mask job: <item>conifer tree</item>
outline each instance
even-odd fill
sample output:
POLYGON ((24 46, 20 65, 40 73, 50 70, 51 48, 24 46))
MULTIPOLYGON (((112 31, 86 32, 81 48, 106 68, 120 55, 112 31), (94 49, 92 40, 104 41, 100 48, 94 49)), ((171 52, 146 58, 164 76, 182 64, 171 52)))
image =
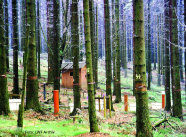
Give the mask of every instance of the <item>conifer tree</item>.
POLYGON ((115 15, 116 21, 115 33, 116 37, 116 96, 115 103, 118 103, 122 101, 121 98, 121 90, 120 75, 120 68, 121 64, 120 55, 120 41, 119 36, 120 32, 119 25, 119 19, 120 21, 119 16, 119 0, 116 0, 115 3, 116 3, 115 8, 115 13, 116 17, 115 15))
POLYGON ((29 37, 28 42, 29 40, 28 47, 28 53, 27 70, 27 74, 26 95, 26 108, 29 109, 33 109, 37 111, 40 111, 41 109, 39 102, 38 93, 38 85, 37 70, 36 63, 37 65, 36 54, 36 26, 35 28, 36 22, 36 15, 35 4, 35 0, 27 0, 26 3, 26 9, 27 25, 29 25, 29 37))
POLYGON ((5 39, 4 24, 5 26, 4 19, 4 15, 3 0, 0 0, 0 27, 1 25, 0 30, 0 86, 1 84, 0 93, 0 115, 8 115, 10 113, 9 104, 8 92, 7 87, 7 79, 6 70, 7 72, 6 67, 6 50, 5 39))
POLYGON ((81 103, 80 98, 81 96, 80 91, 79 74, 79 31, 78 24, 79 26, 78 15, 78 0, 72 0, 71 11, 72 16, 71 19, 72 17, 71 26, 71 32, 72 40, 71 45, 72 43, 73 60, 73 80, 74 78, 73 84, 74 100, 74 109, 72 113, 70 114, 72 115, 76 115, 77 111, 77 109, 81 109, 81 103))
POLYGON ((134 55, 135 75, 136 73, 135 80, 135 85, 136 105, 136 136, 139 137, 151 137, 152 135, 152 127, 149 118, 148 98, 147 88, 146 83, 146 69, 145 52, 145 48, 144 29, 144 17, 143 4, 143 0, 134 0, 135 7, 134 14, 134 23, 135 27, 134 32, 134 36, 135 48, 134 55))
POLYGON ((84 19, 85 29, 85 40, 86 56, 87 74, 87 79, 88 97, 88 104, 89 118, 90 128, 90 132, 97 132, 99 131, 98 126, 96 115, 95 101, 94 92, 95 94, 94 89, 93 72, 92 64, 91 43, 90 25, 89 8, 89 0, 83 0, 84 19))
MULTIPOLYGON (((106 66, 105 65, 106 69, 106 95, 108 96, 110 95, 112 101, 112 95, 111 82, 112 78, 111 63, 111 44, 110 40, 111 42, 110 37, 110 23, 109 14, 110 16, 109 7, 109 0, 105 0, 104 3, 104 13, 105 29, 105 50, 106 48, 105 53, 106 57, 105 60, 106 64, 105 62, 106 66)), ((107 108, 109 108, 109 101, 107 98, 107 108)), ((113 106, 111 103, 111 107, 113 110, 113 106)))
POLYGON ((18 46, 19 48, 18 43, 18 9, 17 11, 18 7, 17 0, 13 0, 12 3, 12 14, 13 30, 13 75, 14 73, 13 82, 13 88, 14 86, 13 93, 15 94, 19 94, 19 83, 18 68, 18 46))
POLYGON ((171 53, 171 71, 172 85, 172 89, 173 107, 173 115, 174 117, 183 118, 182 113, 181 93, 180 80, 179 60, 179 52, 178 47, 176 47, 173 43, 177 45, 178 41, 178 37, 177 37, 178 32, 177 27, 177 13, 176 15, 177 2, 174 0, 170 0, 170 13, 169 13, 171 21, 170 24, 170 37, 171 45, 170 49, 171 53))

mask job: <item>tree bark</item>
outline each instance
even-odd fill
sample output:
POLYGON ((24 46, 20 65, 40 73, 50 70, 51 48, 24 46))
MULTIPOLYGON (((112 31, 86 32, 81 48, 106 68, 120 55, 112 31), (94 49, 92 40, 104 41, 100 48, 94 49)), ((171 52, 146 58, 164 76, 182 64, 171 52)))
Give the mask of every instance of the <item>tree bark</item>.
POLYGON ((19 82, 18 67, 18 46, 19 48, 18 43, 18 9, 17 11, 18 7, 17 0, 13 0, 12 3, 12 15, 13 31, 13 75, 14 73, 13 82, 13 88, 14 86, 13 93, 15 94, 19 94, 19 82))
POLYGON ((164 10, 165 18, 165 39, 166 39, 168 40, 166 40, 165 41, 165 88, 166 100, 166 104, 165 109, 166 111, 170 111, 171 109, 171 105, 170 90, 170 54, 169 49, 170 45, 169 47, 169 41, 168 43, 169 37, 169 30, 168 32, 169 28, 169 0, 166 0, 164 1, 165 5, 165 12, 164 10))
POLYGON ((148 96, 146 84, 146 68, 145 53, 145 49, 144 30, 144 19, 143 4, 143 0, 134 0, 135 7, 134 16, 134 22, 135 28, 134 33, 135 51, 134 58, 135 58, 134 62, 136 75, 135 78, 135 85, 136 105, 136 136, 139 137, 151 137, 152 135, 152 127, 149 118, 148 98, 148 96))
POLYGON ((171 45, 171 65, 172 63, 171 69, 172 85, 172 89, 173 107, 173 116, 178 118, 183 119, 182 112, 181 94, 180 79, 179 61, 179 52, 178 47, 176 47, 173 43, 177 45, 178 44, 178 40, 177 33, 178 35, 177 24, 177 17, 176 10, 177 6, 176 1, 172 0, 170 0, 170 7, 171 13, 169 14, 170 16, 171 21, 170 24, 170 31, 171 39, 170 37, 171 45))
POLYGON ((29 25, 29 34, 30 36, 28 42, 29 40, 28 49, 28 53, 27 70, 27 83, 26 88, 27 92, 26 97, 26 109, 33 109, 37 111, 41 111, 41 108, 39 103, 38 92, 38 83, 37 74, 37 70, 36 63, 37 65, 36 54, 36 40, 35 42, 36 34, 36 26, 35 28, 36 23, 35 0, 28 0, 26 1, 27 17, 27 25, 29 25))
POLYGON ((71 19, 72 17, 71 24, 71 34, 72 40, 71 40, 73 56, 73 80, 74 78, 73 85, 74 101, 74 109, 72 113, 70 114, 72 115, 76 115, 78 111, 77 110, 77 109, 81 109, 81 102, 80 100, 81 96, 80 91, 79 74, 79 31, 78 24, 79 26, 78 15, 78 0, 72 0, 71 11, 72 15, 71 19))
POLYGON ((9 104, 9 99, 7 87, 7 80, 6 71, 7 73, 6 64, 6 46, 4 45, 5 43, 5 39, 4 24, 5 26, 4 19, 4 13, 3 4, 3 0, 0 0, 0 16, 1 14, 0 21, 0 27, 1 25, 0 30, 0 86, 1 84, 0 93, 0 115, 8 115, 10 113, 9 104))
MULTIPOLYGON (((106 57, 105 59, 106 67, 105 65, 106 69, 106 96, 109 96, 110 95, 112 101, 112 95, 111 82, 112 78, 111 63, 111 46, 110 33, 111 35, 110 30, 110 21, 109 14, 110 16, 109 7, 109 0, 104 0, 104 13, 105 29, 105 53, 106 57)), ((107 99, 106 103, 106 107, 109 108, 109 99, 107 99)), ((111 107, 113 110, 113 106, 111 102, 111 107)))
POLYGON ((151 19, 150 6, 150 0, 148 0, 148 85, 147 89, 150 90, 151 88, 151 25, 150 27, 151 23, 151 19))
POLYGON ((120 44, 119 33, 120 35, 119 23, 120 19, 119 18, 119 0, 116 0, 115 3, 116 3, 115 8, 116 26, 115 30, 116 40, 116 96, 115 103, 118 103, 122 101, 121 98, 121 91, 120 76, 120 68, 121 64, 120 55, 120 44))
POLYGON ((97 132, 99 131, 98 126, 96 115, 95 101, 94 92, 95 94, 94 89, 93 72, 92 64, 92 60, 91 43, 90 26, 89 8, 89 0, 83 0, 84 17, 85 31, 85 40, 86 56, 87 74, 87 79, 88 97, 88 104, 89 118, 90 128, 90 132, 97 132))

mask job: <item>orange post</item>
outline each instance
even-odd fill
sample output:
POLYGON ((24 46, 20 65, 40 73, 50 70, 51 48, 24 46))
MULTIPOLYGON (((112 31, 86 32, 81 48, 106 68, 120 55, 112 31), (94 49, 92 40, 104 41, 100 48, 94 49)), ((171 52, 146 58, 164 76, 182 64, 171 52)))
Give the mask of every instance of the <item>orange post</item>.
POLYGON ((53 98, 54 102, 54 115, 57 116, 58 116, 59 110, 59 91, 58 90, 54 90, 53 92, 53 96, 54 100, 53 98))
POLYGON ((166 108, 165 107, 165 94, 162 94, 162 109, 166 108))
POLYGON ((128 95, 126 93, 124 96, 124 108, 127 113, 128 110, 128 95))

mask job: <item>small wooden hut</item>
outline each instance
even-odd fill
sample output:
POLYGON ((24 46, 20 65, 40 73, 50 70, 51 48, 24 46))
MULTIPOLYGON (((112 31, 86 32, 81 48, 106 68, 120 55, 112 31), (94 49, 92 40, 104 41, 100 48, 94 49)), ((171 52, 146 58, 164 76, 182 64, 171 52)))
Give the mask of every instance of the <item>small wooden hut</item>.
MULTIPOLYGON (((71 62, 63 62, 62 65, 62 87, 65 88, 73 88, 73 63, 71 62)), ((79 79, 80 87, 81 89, 85 89, 86 91, 87 87, 86 71, 86 63, 84 62, 80 62, 79 65, 79 79)))

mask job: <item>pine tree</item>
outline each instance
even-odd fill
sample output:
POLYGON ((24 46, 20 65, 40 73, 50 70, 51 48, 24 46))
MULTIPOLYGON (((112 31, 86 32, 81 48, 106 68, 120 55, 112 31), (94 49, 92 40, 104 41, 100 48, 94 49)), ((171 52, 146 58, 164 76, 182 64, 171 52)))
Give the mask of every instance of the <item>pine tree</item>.
POLYGON ((90 128, 90 132, 97 132, 99 131, 98 126, 96 115, 95 101, 94 92, 95 94, 94 89, 93 72, 92 64, 91 43, 90 26, 89 8, 89 0, 83 0, 84 17, 85 31, 85 40, 86 56, 87 74, 87 79, 88 97, 88 104, 89 118, 90 128))
POLYGON ((53 29, 55 33, 52 34, 54 39, 53 48, 53 52, 54 50, 53 55, 55 52, 55 56, 53 56, 53 61, 51 61, 56 63, 53 63, 53 70, 54 86, 54 90, 59 90, 60 92, 60 65, 59 54, 60 38, 60 7, 59 0, 54 0, 53 4, 54 10, 54 12, 53 10, 55 16, 53 18, 54 20, 53 29))
POLYGON ((150 90, 151 88, 151 34, 150 36, 151 32, 150 30, 151 30, 150 24, 151 26, 150 18, 151 20, 150 11, 150 0, 148 0, 148 35, 147 33, 148 37, 147 35, 148 39, 148 85, 147 89, 150 90))
POLYGON ((36 20, 37 26, 37 59, 38 61, 37 66, 38 70, 37 68, 38 76, 39 79, 41 77, 40 66, 40 54, 41 50, 40 52, 41 48, 41 46, 40 42, 41 44, 40 39, 40 24, 39 26, 40 22, 40 6, 39 2, 41 1, 37 0, 37 22, 36 20))
POLYGON ((95 41, 96 43, 95 39, 96 41, 95 37, 96 39, 96 35, 95 31, 96 33, 95 26, 95 17, 94 4, 94 0, 89 0, 89 5, 90 19, 90 23, 91 21, 90 26, 91 30, 90 28, 91 36, 91 45, 92 57, 93 71, 93 77, 95 83, 96 75, 96 45, 95 41))
POLYGON ((6 60, 7 68, 7 72, 9 72, 9 30, 8 26, 9 28, 8 21, 9 21, 8 16, 8 0, 4 0, 5 12, 4 10, 5 14, 5 23, 6 21, 5 28, 5 38, 6 52, 6 60))
POLYGON ((119 25, 119 0, 116 0, 115 10, 116 24, 115 32, 116 38, 116 96, 115 103, 117 103, 121 102, 121 91, 120 76, 120 68, 121 64, 120 55, 120 41, 119 36, 120 32, 119 25))
POLYGON ((79 25, 78 16, 78 0, 72 0, 71 11, 72 16, 71 19, 72 17, 71 26, 71 32, 72 40, 71 45, 72 43, 73 60, 73 80, 74 78, 73 84, 74 100, 74 109, 72 113, 70 114, 72 115, 76 115, 77 111, 77 109, 81 109, 81 103, 80 98, 81 96, 80 91, 79 74, 79 32, 78 34, 79 30, 78 25, 79 25))
POLYGON ((10 113, 9 104, 8 94, 7 85, 7 79, 6 70, 7 72, 6 65, 6 50, 5 39, 4 24, 5 26, 4 19, 4 10, 3 5, 4 7, 3 2, 4 4, 3 0, 0 0, 0 27, 1 25, 0 30, 0 86, 1 84, 0 93, 0 115, 8 115, 10 113))
POLYGON ((13 72, 14 76, 13 81, 13 88, 14 86, 13 93, 15 94, 19 94, 19 83, 18 68, 18 46, 19 48, 18 43, 18 12, 17 8, 18 10, 17 2, 18 4, 17 0, 13 0, 12 3, 12 15, 13 31, 13 72))
POLYGON ((37 111, 39 111, 41 110, 39 102, 38 93, 38 84, 37 73, 36 62, 37 64, 36 55, 36 42, 35 40, 36 36, 35 31, 36 33, 36 26, 35 28, 36 23, 35 0, 27 0, 26 2, 26 6, 27 12, 26 10, 27 18, 27 25, 29 25, 29 37, 28 42, 29 40, 28 49, 28 53, 27 70, 27 84, 26 91, 27 89, 26 98, 26 108, 29 109, 33 109, 37 111))
POLYGON ((134 26, 135 24, 134 36, 135 48, 134 55, 135 61, 134 59, 135 71, 136 74, 135 79, 135 85, 136 105, 136 136, 139 137, 151 137, 152 135, 152 129, 149 118, 148 98, 148 96, 146 84, 146 70, 145 51, 144 31, 144 21, 143 4, 143 0, 134 0, 135 7, 134 14, 134 26))
POLYGON ((113 72, 113 95, 116 95, 116 51, 115 48, 116 50, 116 45, 115 30, 115 24, 116 26, 115 21, 115 0, 112 0, 112 60, 113 68, 112 66, 113 72))
POLYGON ((48 83, 53 83, 54 81, 54 79, 53 75, 54 77, 53 71, 54 73, 54 65, 53 58, 55 53, 54 52, 53 46, 54 40, 54 35, 52 34, 56 33, 54 31, 54 8, 53 6, 54 0, 47 0, 47 37, 48 53, 48 83))
POLYGON ((173 107, 173 115, 174 117, 183 118, 182 113, 181 93, 180 80, 179 60, 179 52, 178 47, 174 46, 172 43, 176 44, 178 43, 178 39, 177 34, 178 34, 177 25, 177 17, 176 10, 177 4, 175 0, 170 0, 170 13, 169 13, 171 21, 170 26, 170 37, 171 45, 170 49, 171 53, 171 69, 172 85, 172 89, 173 107))
MULTIPOLYGON (((170 111, 171 107, 170 89, 170 60, 169 49, 170 45, 169 47, 169 42, 167 41, 165 41, 165 88, 166 100, 166 104, 165 109, 166 111, 170 111)), ((165 12, 164 10, 165 18, 165 37, 168 41, 169 37, 169 17, 168 19, 169 15, 169 8, 167 7, 169 7, 168 3, 169 5, 169 0, 166 0, 164 1, 165 5, 165 12)))
MULTIPOLYGON (((105 57, 106 67, 106 95, 108 96, 110 95, 112 101, 112 95, 111 82, 112 78, 111 63, 111 44, 110 40, 111 42, 110 37, 110 23, 109 14, 110 16, 109 7, 109 0, 105 0, 104 3, 104 13, 105 29, 105 50, 106 48, 105 52, 106 58, 105 57)), ((109 101, 107 98, 107 108, 109 108, 109 101)), ((113 110, 113 106, 111 103, 111 107, 113 110)))

